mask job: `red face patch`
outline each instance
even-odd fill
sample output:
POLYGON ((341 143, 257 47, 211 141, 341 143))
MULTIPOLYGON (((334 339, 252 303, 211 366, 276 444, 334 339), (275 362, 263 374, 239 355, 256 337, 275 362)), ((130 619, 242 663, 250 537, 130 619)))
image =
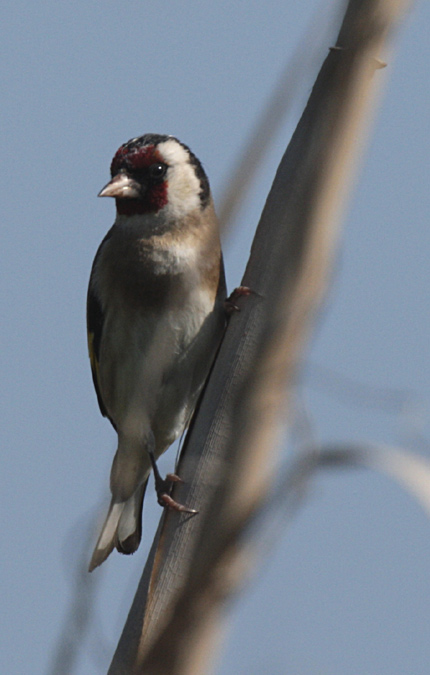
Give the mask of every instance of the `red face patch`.
POLYGON ((138 171, 147 168, 153 164, 164 161, 161 155, 154 145, 150 145, 141 147, 134 147, 130 148, 125 145, 119 148, 114 157, 111 164, 111 175, 114 176, 122 169, 133 171, 138 171))
POLYGON ((141 147, 131 147, 126 144, 118 149, 111 163, 111 175, 114 176, 123 170, 133 177, 133 173, 137 182, 142 182, 142 199, 116 199, 117 211, 123 215, 130 215, 150 213, 156 213, 166 205, 168 200, 167 191, 168 185, 165 179, 159 182, 151 179, 149 168, 154 165, 166 163, 154 144, 141 147))

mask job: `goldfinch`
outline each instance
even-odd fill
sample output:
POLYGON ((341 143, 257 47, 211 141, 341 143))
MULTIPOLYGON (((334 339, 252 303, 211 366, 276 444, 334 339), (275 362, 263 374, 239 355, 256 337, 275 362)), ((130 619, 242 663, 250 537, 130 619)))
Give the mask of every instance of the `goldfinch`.
POLYGON ((218 223, 207 177, 201 163, 188 147, 172 136, 148 134, 128 141, 118 149, 111 163, 111 179, 98 196, 116 198, 116 220, 99 247, 92 267, 87 298, 87 321, 89 352, 94 384, 101 413, 109 419, 118 435, 118 445, 110 475, 111 503, 90 563, 90 571, 102 563, 115 547, 122 553, 129 554, 136 551, 141 540, 143 499, 152 464, 181 434, 188 425, 224 331, 226 289, 218 223))

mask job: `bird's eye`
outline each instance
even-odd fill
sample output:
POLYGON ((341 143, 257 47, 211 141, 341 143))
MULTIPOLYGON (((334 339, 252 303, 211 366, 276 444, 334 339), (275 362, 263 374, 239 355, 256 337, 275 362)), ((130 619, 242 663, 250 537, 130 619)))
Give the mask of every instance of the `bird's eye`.
POLYGON ((156 181, 162 179, 166 173, 167 169, 166 165, 162 163, 158 163, 151 165, 149 168, 149 173, 151 178, 156 181))

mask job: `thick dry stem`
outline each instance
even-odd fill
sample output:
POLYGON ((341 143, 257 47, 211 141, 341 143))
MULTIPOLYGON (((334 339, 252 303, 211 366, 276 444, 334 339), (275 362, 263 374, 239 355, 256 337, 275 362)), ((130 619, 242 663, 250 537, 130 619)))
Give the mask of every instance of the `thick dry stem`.
POLYGON ((241 539, 244 529, 263 503, 271 484, 281 411, 285 410, 285 391, 291 388, 311 329, 329 280, 337 243, 339 215, 351 180, 353 166, 361 152, 375 82, 382 74, 374 71, 383 45, 407 1, 371 0, 350 0, 335 49, 330 50, 318 76, 302 118, 282 159, 257 230, 242 284, 256 292, 238 300, 241 310, 233 315, 198 412, 188 436, 179 471, 185 483, 175 488, 174 499, 200 511, 197 516, 165 512, 109 673, 113 675, 137 673, 152 675, 200 675, 207 672, 213 647, 220 630, 220 616, 223 604, 240 582, 249 561, 244 559, 241 539))

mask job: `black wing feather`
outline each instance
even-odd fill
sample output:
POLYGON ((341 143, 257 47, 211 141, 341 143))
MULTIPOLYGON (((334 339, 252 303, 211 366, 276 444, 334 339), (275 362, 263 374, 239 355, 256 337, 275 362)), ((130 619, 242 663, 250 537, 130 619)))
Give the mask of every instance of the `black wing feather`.
POLYGON ((99 247, 94 260, 91 272, 87 298, 87 323, 88 345, 93 381, 101 413, 110 420, 116 430, 116 426, 108 414, 102 398, 99 381, 99 369, 100 347, 103 333, 104 317, 102 305, 95 291, 93 278, 98 259, 103 246, 111 235, 111 231, 109 231, 99 247))

